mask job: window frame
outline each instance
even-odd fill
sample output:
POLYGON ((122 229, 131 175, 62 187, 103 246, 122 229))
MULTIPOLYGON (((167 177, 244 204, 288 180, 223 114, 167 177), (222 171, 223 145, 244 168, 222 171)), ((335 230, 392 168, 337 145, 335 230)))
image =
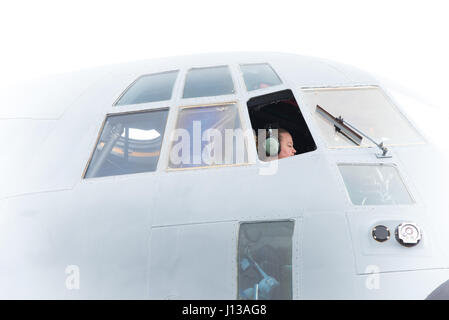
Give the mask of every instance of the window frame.
POLYGON ((184 75, 182 83, 182 88, 180 88, 179 97, 180 100, 208 99, 236 96, 238 93, 238 79, 236 79, 234 73, 230 64, 221 64, 217 65, 195 66, 193 66, 185 69, 184 75), (184 93, 187 82, 187 79, 190 71, 195 70, 202 69, 206 69, 221 68, 225 66, 229 72, 233 87, 233 92, 224 94, 216 95, 208 95, 193 97, 184 97, 184 93))
POLYGON ((175 92, 176 84, 179 78, 181 71, 180 69, 174 69, 176 70, 171 70, 153 73, 143 74, 139 76, 126 87, 112 105, 112 107, 122 107, 137 106, 154 103, 158 103, 170 101, 173 99, 175 92), (171 94, 169 99, 153 101, 149 101, 145 102, 137 103, 130 104, 118 105, 118 103, 127 92, 142 78, 157 75, 165 74, 169 73, 173 73, 176 72, 177 74, 172 86, 171 90, 171 94))
POLYGON ((272 66, 270 63, 266 62, 258 62, 256 63, 242 63, 238 64, 238 66, 243 85, 245 88, 247 93, 257 92, 260 90, 265 90, 269 88, 276 88, 276 87, 285 85, 284 82, 278 73, 272 66), (256 65, 268 65, 269 67, 273 72, 275 76, 279 79, 280 83, 275 85, 264 88, 260 88, 252 90, 248 90, 245 79, 244 75, 244 71, 242 70, 242 66, 254 66, 256 65))
POLYGON ((299 93, 291 87, 288 87, 283 83, 278 86, 272 86, 267 88, 263 88, 246 92, 249 94, 246 100, 245 106, 245 111, 247 115, 247 120, 251 129, 254 131, 251 120, 251 116, 249 110, 248 102, 254 99, 286 91, 290 91, 291 96, 295 101, 297 105, 298 111, 298 115, 301 116, 314 144, 315 148, 309 151, 301 153, 298 153, 293 156, 285 158, 265 161, 259 158, 259 151, 257 147, 256 138, 257 140, 257 134, 253 136, 252 143, 254 143, 255 156, 256 162, 263 166, 270 164, 271 161, 286 161, 291 158, 296 159, 298 157, 305 158, 314 155, 321 147, 317 141, 316 137, 315 128, 313 124, 311 127, 310 123, 309 114, 302 109, 308 107, 303 103, 303 99, 300 91, 299 93), (263 92, 268 89, 270 89, 266 92, 263 92), (261 92, 258 90, 265 90, 261 92))
MULTIPOLYGON (((394 144, 384 144, 388 147, 409 147, 420 146, 428 144, 427 140, 415 124, 402 110, 395 101, 382 86, 374 84, 363 84, 359 85, 327 86, 301 86, 299 89, 304 108, 306 109, 310 116, 310 121, 312 121, 319 139, 320 144, 327 150, 344 150, 350 149, 355 150, 371 148, 378 148, 373 144, 366 145, 330 146, 325 136, 317 123, 314 113, 315 113, 308 104, 304 103, 305 98, 304 97, 306 91, 324 90, 328 91, 353 90, 376 89, 384 96, 386 101, 391 104, 392 108, 408 125, 421 138, 422 142, 413 143, 413 144, 408 143, 394 144)), ((356 128, 363 132, 367 131, 364 128, 356 128)), ((376 138, 372 138, 376 141, 376 138)), ((382 141, 377 141, 379 143, 382 141)))
POLYGON ((383 163, 383 162, 353 162, 336 161, 336 167, 341 183, 345 191, 348 202, 353 207, 361 209, 366 208, 390 208, 409 207, 418 205, 417 199, 411 191, 407 181, 396 163, 388 162, 383 163), (383 166, 393 167, 394 168, 406 191, 410 198, 411 202, 407 204, 397 204, 393 205, 389 204, 360 205, 353 202, 350 195, 343 176, 339 167, 342 166, 372 166, 376 167, 383 166))
POLYGON ((297 262, 299 258, 298 253, 298 246, 301 246, 297 240, 299 229, 301 224, 299 219, 291 218, 281 218, 279 219, 255 220, 242 221, 238 221, 236 231, 236 254, 235 258, 236 276, 236 301, 243 301, 239 299, 239 283, 240 279, 239 264, 239 256, 240 246, 239 248, 241 226, 244 224, 252 224, 269 223, 286 222, 293 223, 293 226, 291 238, 291 247, 292 277, 291 288, 292 300, 298 299, 297 293, 298 287, 296 286, 297 282, 294 278, 298 276, 297 275, 298 270, 296 270, 297 262))
MULTIPOLYGON (((192 170, 209 169, 246 166, 254 165, 256 163, 249 160, 251 159, 248 138, 244 137, 245 150, 247 151, 248 161, 246 162, 234 164, 217 164, 206 166, 199 165, 194 167, 176 168, 170 168, 170 153, 175 141, 170 141, 167 151, 168 155, 164 162, 166 167, 165 170, 167 172, 184 171, 192 170)), ((243 118, 240 102, 237 99, 232 101, 227 101, 207 103, 196 104, 190 105, 178 106, 176 113, 176 118, 174 121, 174 125, 172 129, 176 130, 178 127, 180 112, 186 109, 200 108, 209 107, 224 106, 233 104, 236 105, 239 118, 242 130, 246 130, 246 124, 243 118)), ((196 98, 186 98, 189 99, 198 99, 196 98)))
POLYGON ((170 114, 170 107, 166 106, 167 107, 161 107, 130 111, 116 112, 111 112, 106 114, 100 127, 98 131, 96 139, 87 162, 84 168, 82 175, 82 180, 98 179, 115 178, 125 176, 135 175, 140 174, 153 174, 159 171, 161 161, 161 156, 164 143, 167 134, 168 118, 170 114), (160 153, 158 161, 155 170, 142 172, 128 173, 119 175, 115 175, 92 177, 86 177, 87 171, 91 163, 97 147, 105 126, 108 117, 113 116, 119 116, 123 115, 143 113, 152 112, 156 112, 158 111, 167 111, 167 119, 165 122, 164 133, 162 137, 161 147, 159 151, 160 153))

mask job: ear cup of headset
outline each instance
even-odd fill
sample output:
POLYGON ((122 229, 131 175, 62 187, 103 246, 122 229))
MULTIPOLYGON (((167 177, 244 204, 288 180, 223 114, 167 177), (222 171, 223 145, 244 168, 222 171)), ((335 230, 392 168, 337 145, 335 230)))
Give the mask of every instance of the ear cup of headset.
POLYGON ((280 144, 277 138, 271 135, 266 138, 264 148, 265 146, 266 156, 271 157, 278 155, 280 151, 280 144))

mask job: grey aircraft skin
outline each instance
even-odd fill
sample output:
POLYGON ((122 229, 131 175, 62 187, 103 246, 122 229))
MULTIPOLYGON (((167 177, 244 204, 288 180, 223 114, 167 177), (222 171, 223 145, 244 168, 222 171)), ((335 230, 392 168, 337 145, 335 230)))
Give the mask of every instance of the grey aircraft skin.
POLYGON ((396 299, 425 299, 442 285, 432 298, 448 298, 449 258, 449 202, 445 160, 431 141, 407 116, 406 107, 395 102, 386 88, 369 74, 352 67, 326 60, 290 54, 250 52, 197 55, 159 59, 105 67, 52 77, 6 92, 0 112, 1 151, 0 168, 0 299, 396 299), (298 104, 292 112, 299 112, 309 133, 310 150, 299 152, 299 134, 294 136, 297 155, 273 161, 260 161, 254 139, 244 140, 249 159, 226 165, 176 166, 170 165, 171 134, 182 122, 179 118, 196 107, 233 105, 241 129, 253 129, 250 111, 261 96, 268 97, 285 91, 298 104), (101 141, 109 119, 124 115, 153 114, 166 110, 160 146, 153 169, 135 173, 89 176, 99 153, 109 144, 101 141), (177 71, 167 100, 121 104, 120 100, 142 76, 162 74, 177 71), (200 96, 185 95, 190 71, 220 67, 229 71, 232 88, 223 94, 200 96), (327 121, 316 113, 316 101, 335 117, 340 116, 375 140, 383 138, 364 121, 372 121, 387 137, 388 157, 377 157, 381 150, 371 143, 359 145, 349 142, 327 121), (244 70, 268 65, 280 81, 249 89, 244 70), (396 239, 395 230, 402 224, 415 226, 420 238, 409 245, 396 239), (379 99, 397 119, 362 107, 365 97, 379 99), (360 104, 360 109, 337 105, 333 110, 330 101, 344 101, 360 104), (376 195, 358 197, 357 184, 376 195), (276 166, 274 174, 262 173, 270 165, 276 166))

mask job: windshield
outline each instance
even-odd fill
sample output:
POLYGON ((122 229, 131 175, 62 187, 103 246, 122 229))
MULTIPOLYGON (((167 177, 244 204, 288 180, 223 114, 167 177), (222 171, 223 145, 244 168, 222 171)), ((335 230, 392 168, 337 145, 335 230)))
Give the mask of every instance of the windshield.
POLYGON ((397 169, 394 165, 378 164, 348 164, 340 163, 338 167, 342 176, 349 196, 353 204, 358 205, 406 205, 413 204, 414 202, 403 181, 397 169))
MULTIPOLYGON (((356 87, 354 88, 323 88, 303 89, 304 101, 313 115, 317 124, 321 131, 329 148, 348 147, 357 147, 357 144, 346 136, 338 132, 335 128, 334 123, 330 121, 319 112, 318 105, 334 116, 343 118, 377 142, 382 142, 386 146, 423 144, 424 141, 420 134, 413 128, 408 120, 404 117, 380 88, 376 87, 356 87)), ((368 139, 362 139, 360 143, 361 147, 373 146, 375 144, 368 139)))

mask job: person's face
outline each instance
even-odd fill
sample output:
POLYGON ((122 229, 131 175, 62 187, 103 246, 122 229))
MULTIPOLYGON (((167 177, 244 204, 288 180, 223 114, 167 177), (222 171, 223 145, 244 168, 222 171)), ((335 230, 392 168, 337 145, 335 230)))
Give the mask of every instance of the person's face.
POLYGON ((279 154, 278 157, 280 159, 288 157, 295 155, 296 151, 293 146, 293 141, 291 135, 288 133, 280 133, 279 137, 280 139, 280 143, 281 149, 279 154))

